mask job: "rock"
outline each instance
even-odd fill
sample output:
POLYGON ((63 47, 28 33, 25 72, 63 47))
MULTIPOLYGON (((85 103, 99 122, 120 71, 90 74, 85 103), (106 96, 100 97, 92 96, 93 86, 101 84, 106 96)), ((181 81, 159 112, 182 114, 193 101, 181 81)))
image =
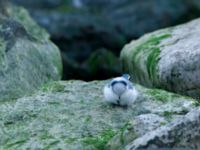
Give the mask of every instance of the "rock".
POLYGON ((199 58, 200 54, 200 48, 199 39, 200 30, 198 27, 200 24, 200 18, 191 22, 178 26, 157 31, 146 35, 136 41, 132 41, 130 44, 126 45, 122 51, 121 55, 121 59, 123 66, 124 70, 128 71, 133 77, 134 81, 142 84, 148 87, 156 87, 179 93, 179 94, 188 95, 198 99, 200 96, 200 82, 199 78, 200 68, 199 58))
POLYGON ((182 116, 192 109, 196 107, 196 103, 193 99, 177 95, 159 90, 147 89, 138 85, 136 87, 140 93, 139 97, 136 103, 127 109, 120 107, 114 107, 106 103, 103 99, 102 88, 109 81, 96 81, 90 82, 76 81, 70 80, 72 81, 65 81, 53 82, 43 86, 39 91, 32 94, 32 96, 20 98, 10 102, 4 102, 0 103, 0 127, 0 149, 26 149, 31 147, 33 149, 68 149, 72 150, 83 149, 98 150, 106 148, 106 145, 111 139, 120 135, 120 139, 113 142, 123 147, 123 143, 129 143, 144 134, 143 131, 153 130, 162 126, 182 116), (135 128, 130 128, 135 123, 136 134, 128 134, 131 136, 125 136, 128 131, 135 128), (143 125, 141 126, 137 125, 137 121, 143 125), (148 120, 145 118, 151 118, 148 120))
POLYGON ((128 123, 122 128, 120 133, 110 140, 106 146, 106 149, 112 150, 119 149, 124 149, 127 144, 138 137, 142 136, 146 133, 154 130, 161 126, 162 126, 168 123, 168 122, 164 117, 154 114, 141 114, 143 115, 136 116, 133 121, 128 123))
POLYGON ((200 129, 199 123, 200 125, 200 110, 199 108, 190 112, 184 117, 175 121, 174 122, 167 125, 159 128, 153 131, 148 133, 141 137, 133 141, 133 142, 126 146, 126 150, 145 150, 150 149, 148 150, 155 149, 183 149, 191 150, 196 149, 194 150, 200 149, 200 145, 199 141, 200 135, 199 133, 200 129))
POLYGON ((10 100, 29 94, 40 87, 43 84, 49 81, 61 79, 62 67, 60 54, 58 49, 53 43, 49 41, 49 35, 42 29, 30 18, 28 14, 24 9, 10 5, 5 3, 5 1, 1 0, 0 4, 0 60, 0 101, 10 100))
POLYGON ((167 124, 167 120, 166 122, 165 118, 155 114, 143 114, 141 115, 140 115, 136 117, 135 118, 135 123, 134 127, 136 134, 140 135, 139 136, 143 135, 149 131, 150 131, 154 130, 162 125, 167 124))
MULTIPOLYGON (((200 8, 199 2, 196 0, 185 0, 184 2, 181 0, 158 0, 160 1, 154 0, 102 0, 60 0, 56 1, 50 0, 11 0, 19 5, 22 5, 29 9, 31 16, 42 26, 47 29, 50 34, 52 39, 59 47, 64 55, 68 55, 74 62, 78 64, 84 62, 95 51, 103 48, 108 49, 118 55, 124 44, 133 39, 137 38, 147 32, 168 26, 181 23, 199 16, 200 8)), ((70 77, 68 73, 63 75, 65 80, 77 75, 75 73, 70 77)), ((90 80, 97 78, 94 73, 90 80)), ((69 68, 64 68, 67 73, 69 68)), ((68 60, 63 60, 63 62, 68 62, 68 60)), ((68 64, 64 64, 64 66, 69 66, 68 64)), ((83 72, 87 72, 87 70, 83 70, 83 72)), ((114 72, 111 74, 115 74, 118 72, 114 72)), ((105 75, 104 79, 108 77, 105 75)))

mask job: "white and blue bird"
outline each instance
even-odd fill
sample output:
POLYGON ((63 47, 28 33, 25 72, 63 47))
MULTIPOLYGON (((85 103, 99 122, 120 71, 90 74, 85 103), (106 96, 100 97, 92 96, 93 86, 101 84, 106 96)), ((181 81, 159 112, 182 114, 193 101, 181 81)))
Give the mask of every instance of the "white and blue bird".
POLYGON ((112 80, 111 81, 110 83, 106 84, 103 90, 105 100, 109 103, 118 105, 123 106, 129 106, 137 99, 138 93, 138 92, 133 85, 129 80, 130 76, 127 74, 125 74, 120 77, 117 77, 112 80))

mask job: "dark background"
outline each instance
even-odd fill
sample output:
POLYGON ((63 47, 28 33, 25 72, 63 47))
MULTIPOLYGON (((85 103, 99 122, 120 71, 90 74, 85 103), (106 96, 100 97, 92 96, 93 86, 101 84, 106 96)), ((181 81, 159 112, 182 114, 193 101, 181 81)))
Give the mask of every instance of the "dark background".
POLYGON ((191 20, 200 16, 200 0, 10 0, 15 4, 23 6, 29 10, 30 14, 36 21, 40 25, 46 29, 50 33, 52 41, 60 48, 63 60, 63 79, 81 79, 86 81, 100 79, 105 79, 119 75, 122 73, 119 61, 119 54, 124 45, 134 39, 138 38, 146 33, 162 28, 179 24, 191 20))

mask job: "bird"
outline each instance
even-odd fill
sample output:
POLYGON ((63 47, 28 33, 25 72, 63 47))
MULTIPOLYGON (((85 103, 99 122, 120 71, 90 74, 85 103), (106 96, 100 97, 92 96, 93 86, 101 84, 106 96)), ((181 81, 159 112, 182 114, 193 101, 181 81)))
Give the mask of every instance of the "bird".
POLYGON ((126 107, 131 105, 136 100, 138 96, 138 92, 135 88, 131 81, 128 79, 130 79, 130 75, 128 74, 123 74, 122 76, 118 77, 117 77, 113 79, 108 83, 104 86, 103 91, 104 97, 106 102, 110 103, 115 105, 124 106, 126 107))

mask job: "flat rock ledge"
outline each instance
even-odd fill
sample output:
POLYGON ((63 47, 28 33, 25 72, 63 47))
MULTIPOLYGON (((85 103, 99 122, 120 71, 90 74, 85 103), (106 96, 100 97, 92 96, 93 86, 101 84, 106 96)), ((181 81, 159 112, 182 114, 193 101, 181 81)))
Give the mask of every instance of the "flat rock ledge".
MULTIPOLYGON (((131 149, 136 146, 144 145, 139 139, 149 133, 151 136, 143 141, 147 141, 151 138, 155 141, 156 137, 162 137, 162 135, 166 135, 166 139, 168 142, 169 137, 167 136, 171 130, 175 131, 180 123, 181 131, 171 133, 172 140, 177 138, 181 133, 186 136, 181 137, 176 141, 184 143, 187 140, 186 135, 192 134, 190 143, 195 143, 196 138, 192 135, 200 136, 199 132, 196 132, 198 128, 189 124, 196 120, 196 117, 192 118, 186 117, 185 123, 189 125, 175 121, 178 119, 182 120, 186 114, 200 105, 193 99, 164 91, 155 89, 147 89, 136 84, 136 87, 140 94, 136 102, 130 108, 115 107, 106 103, 104 100, 102 92, 103 86, 109 81, 95 81, 91 82, 75 81, 60 81, 58 82, 52 82, 45 85, 38 91, 29 96, 10 101, 2 102, 0 104, 0 138, 0 149, 13 149, 18 150, 31 148, 32 149, 63 149, 75 150, 79 149, 88 150, 99 150, 108 149, 113 150, 126 148, 131 149), (182 133, 185 129, 188 133, 182 133)), ((153 142, 153 144, 160 146, 159 143, 153 142)), ((194 122, 195 126, 198 122, 194 122)), ((151 146, 150 142, 147 146, 151 146)))

